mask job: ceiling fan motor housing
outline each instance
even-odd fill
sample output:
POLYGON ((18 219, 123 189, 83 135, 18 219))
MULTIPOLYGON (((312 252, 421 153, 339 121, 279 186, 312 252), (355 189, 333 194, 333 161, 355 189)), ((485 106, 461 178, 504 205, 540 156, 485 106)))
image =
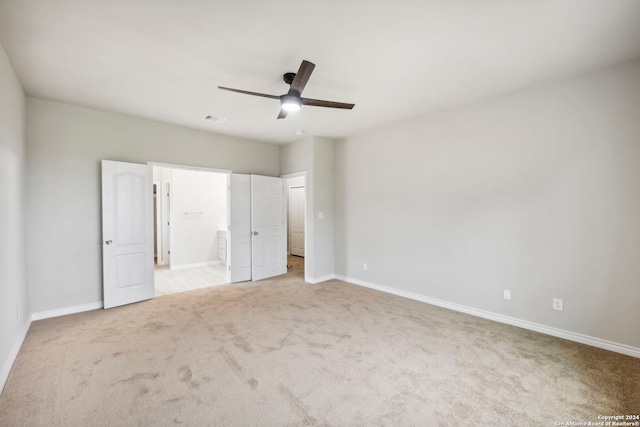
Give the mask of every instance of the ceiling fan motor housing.
POLYGON ((284 82, 289 85, 292 83, 297 73, 289 72, 283 75, 284 82))

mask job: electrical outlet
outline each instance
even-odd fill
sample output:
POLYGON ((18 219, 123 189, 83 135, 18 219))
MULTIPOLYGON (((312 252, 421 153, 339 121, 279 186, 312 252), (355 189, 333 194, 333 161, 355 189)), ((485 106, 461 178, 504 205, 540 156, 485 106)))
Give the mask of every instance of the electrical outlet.
POLYGON ((368 271, 368 267, 367 263, 363 263, 363 271, 368 271))
POLYGON ((553 309, 559 311, 563 311, 563 300, 559 298, 553 298, 553 309))
POLYGON ((511 300, 511 294, 510 290, 504 290, 504 299, 507 300, 511 300))
POLYGON ((322 219, 320 220, 324 219, 324 212, 318 212, 318 219, 322 219))

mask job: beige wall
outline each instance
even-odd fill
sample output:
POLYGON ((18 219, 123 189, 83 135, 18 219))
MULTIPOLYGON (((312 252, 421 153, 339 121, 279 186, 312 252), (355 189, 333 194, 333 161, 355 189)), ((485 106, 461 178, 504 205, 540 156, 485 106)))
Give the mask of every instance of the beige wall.
POLYGON ((220 226, 227 228, 228 173, 161 167, 153 167, 154 181, 158 186, 158 200, 162 200, 161 189, 164 182, 170 185, 171 196, 170 200, 171 248, 170 264, 171 268, 184 268, 205 263, 220 263, 218 230, 220 226))
POLYGON ((309 282, 315 282, 315 260, 316 256, 315 247, 315 230, 313 218, 314 207, 313 200, 314 185, 313 172, 313 137, 308 137, 298 141, 284 145, 280 147, 280 174, 284 175, 302 172, 305 172, 306 200, 305 233, 305 280, 309 282))
POLYGON ((336 142, 336 273, 360 280, 640 348, 640 311, 637 307, 640 295, 640 62, 635 62, 554 84, 541 86, 474 105, 365 132, 336 142), (552 311, 553 297, 564 298, 564 312, 552 311), (512 301, 503 300, 504 289, 512 290, 512 301), (368 272, 363 272, 362 263, 368 263, 368 272))
POLYGON ((227 226, 227 201, 228 191, 227 174, 180 169, 174 169, 172 173, 171 232, 171 268, 177 268, 205 262, 219 262, 218 226, 227 226))
POLYGON ((33 312, 39 312, 93 303, 102 301, 100 169, 100 160, 105 159, 138 163, 155 162, 233 170, 234 172, 279 176, 279 146, 235 138, 39 99, 27 98, 27 158, 29 167, 27 172, 28 270, 33 312))
POLYGON ((0 180, 2 187, 0 194, 0 393, 4 385, 19 345, 28 325, 29 313, 25 252, 24 191, 25 163, 25 95, 2 46, 0 44, 0 180))
POLYGON ((314 227, 315 239, 314 243, 316 256, 314 266, 314 277, 318 279, 326 279, 334 275, 334 176, 335 172, 334 163, 334 141, 326 138, 314 137, 313 152, 313 196, 314 227), (319 212, 323 215, 322 219, 318 218, 319 212))
POLYGON ((280 147, 280 172, 282 175, 306 171, 310 173, 313 166, 313 137, 308 137, 299 141, 284 145, 280 147))
POLYGON ((282 146, 280 152, 281 175, 302 172, 306 172, 306 193, 307 203, 306 216, 305 279, 312 283, 326 280, 334 275, 334 211, 333 207, 334 189, 333 175, 334 171, 334 141, 326 138, 316 137, 308 137, 302 140, 282 146), (323 215, 323 220, 318 217, 320 211, 323 215))

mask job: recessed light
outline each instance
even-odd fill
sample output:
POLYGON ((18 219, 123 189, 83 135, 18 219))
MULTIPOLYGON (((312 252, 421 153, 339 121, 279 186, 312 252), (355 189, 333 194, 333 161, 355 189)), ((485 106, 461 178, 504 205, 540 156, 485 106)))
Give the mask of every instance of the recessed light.
POLYGON ((305 134, 305 131, 303 130, 296 130, 295 133, 297 135, 301 135, 305 134))
POLYGON ((220 124, 225 122, 226 120, 226 118, 218 117, 211 115, 207 115, 202 118, 205 120, 220 124))

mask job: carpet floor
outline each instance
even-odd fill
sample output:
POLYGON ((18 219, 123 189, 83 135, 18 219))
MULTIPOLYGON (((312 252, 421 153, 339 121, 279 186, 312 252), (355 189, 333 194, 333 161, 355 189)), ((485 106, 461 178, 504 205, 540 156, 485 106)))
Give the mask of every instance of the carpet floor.
POLYGON ((301 264, 298 260, 286 276, 260 282, 225 285, 159 297, 149 301, 107 310, 98 310, 34 322, 21 349, 0 400, 0 425, 5 426, 263 426, 333 425, 338 426, 412 426, 416 425, 553 426, 555 422, 598 422, 598 416, 640 413, 640 360, 337 281, 305 286, 301 273, 301 264))

